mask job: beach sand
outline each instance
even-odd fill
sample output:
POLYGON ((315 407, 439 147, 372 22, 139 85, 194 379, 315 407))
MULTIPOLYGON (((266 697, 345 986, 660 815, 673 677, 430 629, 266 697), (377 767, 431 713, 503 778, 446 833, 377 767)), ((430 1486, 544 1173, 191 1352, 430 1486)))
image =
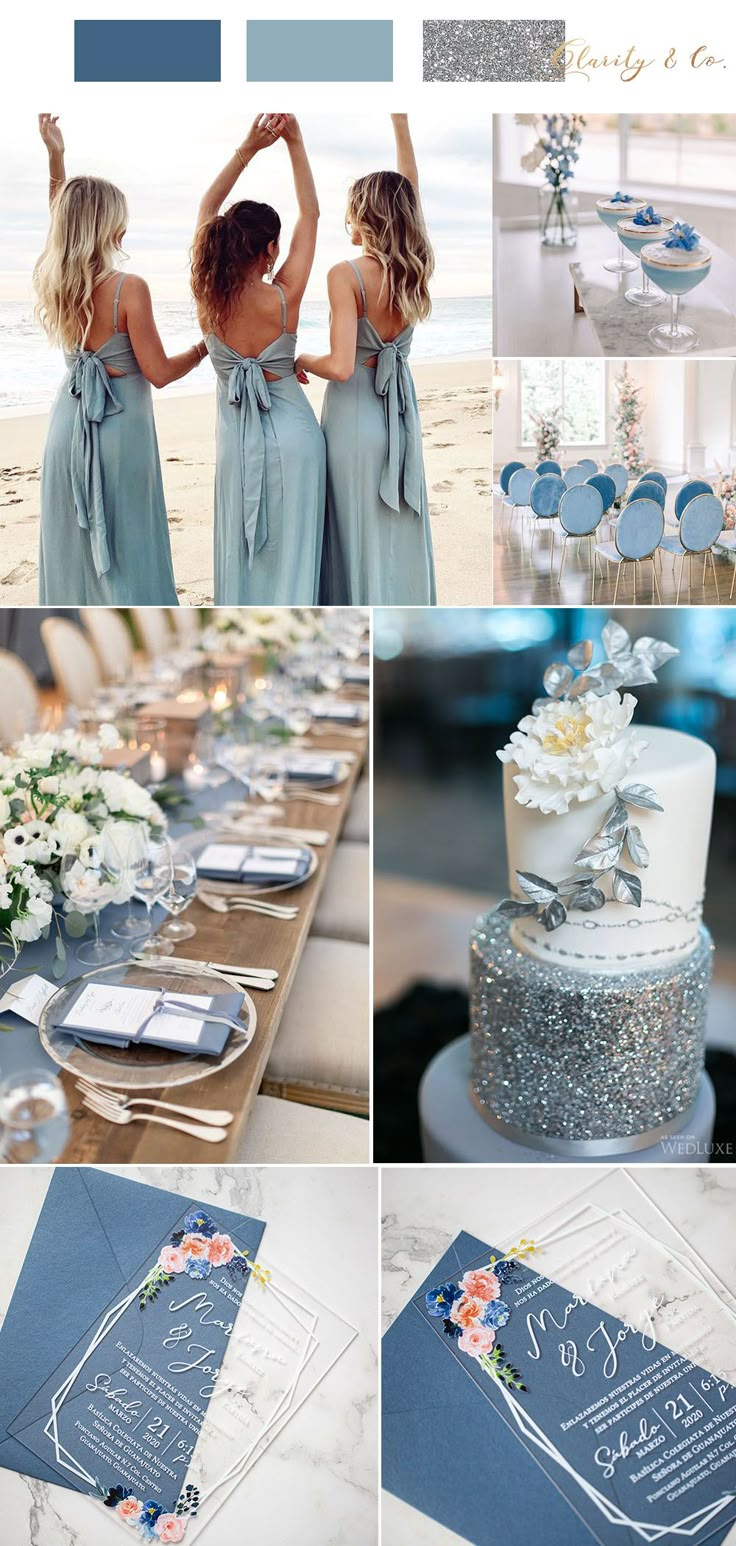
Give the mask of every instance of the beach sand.
MULTIPOLYGON (((474 355, 464 359, 419 362, 412 368, 419 396, 440 605, 485 605, 491 602, 491 445, 490 356, 474 355)), ((214 472, 215 395, 169 397, 157 395, 155 413, 161 455, 177 587, 181 604, 212 604, 212 492, 214 472)), ((43 413, 0 420, 0 605, 36 605, 40 462, 47 416, 43 413)), ((318 415, 324 383, 314 381, 307 390, 318 415)))

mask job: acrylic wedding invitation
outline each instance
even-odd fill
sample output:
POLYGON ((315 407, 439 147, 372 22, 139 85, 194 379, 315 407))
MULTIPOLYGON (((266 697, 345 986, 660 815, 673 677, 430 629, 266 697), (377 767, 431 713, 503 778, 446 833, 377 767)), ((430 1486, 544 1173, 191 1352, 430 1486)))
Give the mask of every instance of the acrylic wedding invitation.
POLYGON ((533 1519, 545 1518, 545 1543, 679 1540, 722 1542, 736 1517, 736 1391, 721 1361, 733 1362, 734 1318, 696 1266, 669 1245, 657 1244, 632 1220, 607 1218, 588 1204, 562 1227, 548 1229, 547 1243, 529 1255, 527 1243, 496 1250, 461 1234, 384 1338, 384 1485, 472 1541, 482 1541, 490 1510, 497 1531, 533 1534, 533 1519), (442 1464, 437 1466, 437 1439, 442 1432, 463 1433, 460 1447, 442 1446, 442 1464), (553 1280, 552 1266, 571 1286, 553 1280))

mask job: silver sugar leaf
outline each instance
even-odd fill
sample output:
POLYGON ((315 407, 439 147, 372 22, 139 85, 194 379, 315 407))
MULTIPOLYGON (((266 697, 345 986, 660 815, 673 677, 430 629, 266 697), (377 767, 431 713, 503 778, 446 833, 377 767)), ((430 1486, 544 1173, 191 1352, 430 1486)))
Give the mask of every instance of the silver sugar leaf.
POLYGON ((586 670, 592 660, 594 649, 593 642, 587 639, 578 643, 568 651, 567 659, 570 665, 577 670, 586 670))
POLYGON ((604 627, 602 631, 602 640, 607 657, 611 661, 624 654, 628 654, 631 649, 631 639, 626 629, 612 618, 604 627))
POLYGON ((641 784, 634 784, 616 789, 616 794, 625 804, 644 809, 662 811, 663 807, 659 801, 655 792, 648 786, 641 784))
POLYGON ((642 838, 640 829, 635 825, 628 829, 626 836, 626 845, 632 862, 639 868, 647 868, 649 861, 649 852, 642 838))
POLYGON ((623 836, 629 820, 625 805, 617 799, 600 831, 599 835, 617 837, 623 836))
POLYGON ((579 873, 573 873, 565 879, 558 883, 557 890, 560 895, 568 895, 582 888, 588 887, 593 884, 593 876, 579 873))
POLYGON ((516 871, 516 877, 519 885, 525 894, 536 904, 544 906, 551 902, 557 895, 557 888, 553 883, 531 873, 516 871))
POLYGON ((628 871, 616 869, 613 876, 612 892, 614 900, 640 907, 642 899, 642 887, 640 879, 628 871))
POLYGON ((618 861, 623 847, 623 841, 621 836, 597 834, 586 843, 574 862, 585 869, 598 873, 603 873, 613 868, 618 861))
POLYGON ((585 888, 571 900, 570 906, 578 911, 589 912, 601 909, 605 905, 606 899, 604 892, 594 884, 585 888))
POLYGON ((587 692, 597 691, 597 684, 594 677, 584 674, 576 679, 569 693, 569 697, 574 700, 580 697, 587 692))
POLYGON ((498 907, 496 911, 503 916, 513 918, 536 914, 537 910, 537 904, 533 902, 522 902, 516 899, 505 899, 498 907))
POLYGON ((656 683, 657 679, 655 671, 649 666, 645 660, 632 656, 620 662, 621 670, 622 685, 630 687, 656 683))
POLYGON ((552 932, 561 926, 566 921, 567 913, 565 906, 559 899, 554 899, 543 911, 540 916, 540 921, 548 932, 552 932))
POLYGON ((641 636, 634 645, 634 653, 643 658, 650 667, 655 671, 670 660, 679 654, 679 650, 665 641, 661 641, 649 636, 641 636))
POLYGON ((554 662, 544 671, 543 682, 545 690, 551 698, 560 698, 565 694, 573 680, 573 672, 570 666, 559 662, 554 662))

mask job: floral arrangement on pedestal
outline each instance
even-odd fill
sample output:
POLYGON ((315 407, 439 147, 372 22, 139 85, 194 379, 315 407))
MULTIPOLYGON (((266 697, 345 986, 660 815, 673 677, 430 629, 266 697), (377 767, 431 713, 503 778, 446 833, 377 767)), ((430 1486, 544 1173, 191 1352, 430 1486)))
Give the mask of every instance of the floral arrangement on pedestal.
POLYGON ((585 118, 578 114, 546 114, 539 119, 535 114, 518 114, 514 120, 521 126, 533 126, 537 131, 537 138, 531 150, 520 157, 523 170, 532 173, 542 168, 546 184, 539 190, 539 207, 541 239, 544 245, 570 247, 575 245, 577 238, 576 202, 571 187, 579 157, 585 118))
POLYGON ((59 913, 65 916, 67 932, 74 938, 85 933, 88 920, 110 903, 127 902, 132 890, 120 878, 115 860, 127 857, 132 842, 165 825, 165 815, 150 794, 128 774, 101 767, 105 751, 120 744, 116 729, 102 725, 97 737, 81 737, 73 730, 24 737, 14 750, 0 755, 0 951, 10 952, 12 958, 4 965, 0 956, 0 977, 14 966, 23 944, 47 935, 55 920, 57 929, 55 974, 63 974, 65 955, 59 913))
POLYGON ((537 456, 540 461, 558 458, 561 441, 560 408, 548 412, 534 411, 530 414, 534 430, 534 440, 537 456))
POLYGON ((730 470, 723 475, 720 488, 720 496, 724 505, 724 511, 723 530, 732 530, 736 529, 736 470, 730 470))
POLYGON ((628 364, 615 379, 616 403, 614 415, 614 451, 627 469, 631 478, 639 477, 646 469, 642 442, 643 438, 642 423, 643 405, 640 400, 640 388, 635 386, 629 373, 628 364))

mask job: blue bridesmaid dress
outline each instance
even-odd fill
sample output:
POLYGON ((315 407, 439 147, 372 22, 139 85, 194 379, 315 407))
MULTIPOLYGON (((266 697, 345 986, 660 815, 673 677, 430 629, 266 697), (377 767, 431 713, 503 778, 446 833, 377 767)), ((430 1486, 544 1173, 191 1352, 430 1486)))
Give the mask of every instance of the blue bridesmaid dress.
POLYGON ((433 553, 418 404, 408 360, 414 329, 407 325, 392 342, 384 342, 366 315, 366 293, 360 269, 351 261, 362 295, 362 314, 358 322, 355 370, 346 382, 328 382, 321 419, 327 447, 327 505, 320 599, 325 605, 432 605, 437 603, 433 553), (376 356, 376 367, 366 367, 364 361, 376 356))
POLYGON ((150 385, 139 368, 128 334, 117 331, 120 293, 125 275, 121 277, 114 296, 113 333, 98 350, 64 351, 68 372, 62 382, 51 411, 41 470, 41 523, 39 573, 39 602, 44 605, 177 605, 177 601, 150 385), (122 373, 111 377, 109 369, 122 373))
POLYGON ((295 375, 296 334, 286 332, 286 300, 279 285, 283 332, 256 357, 241 356, 214 334, 207 336, 207 347, 218 379, 214 534, 215 604, 233 605, 253 604, 310 605, 317 603, 324 520, 325 490, 325 447, 318 421, 295 375), (267 381, 265 371, 279 379, 267 381))

